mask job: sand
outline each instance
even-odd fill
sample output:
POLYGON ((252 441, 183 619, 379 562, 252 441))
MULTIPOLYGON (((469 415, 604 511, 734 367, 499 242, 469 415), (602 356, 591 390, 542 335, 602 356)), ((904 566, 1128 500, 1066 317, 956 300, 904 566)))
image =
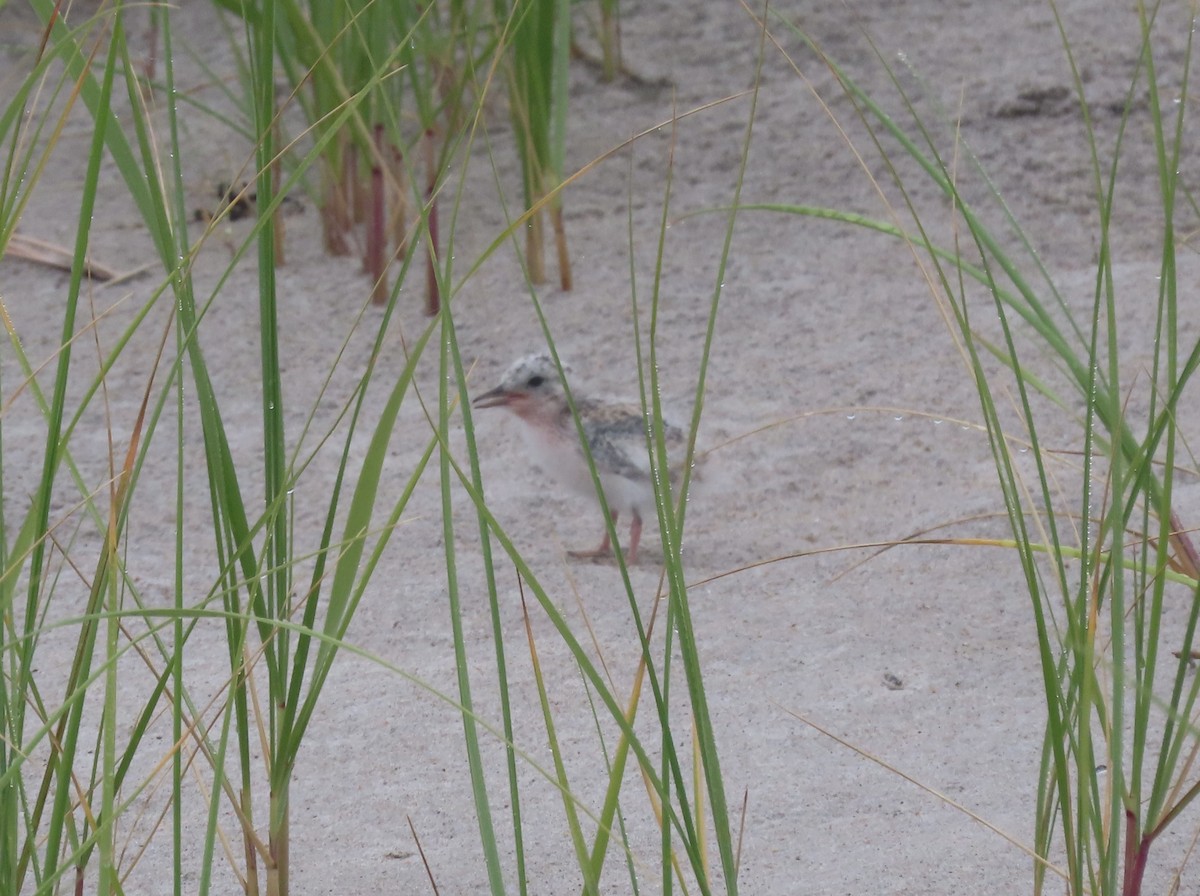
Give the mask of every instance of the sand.
MULTIPOLYGON (((751 15, 736 2, 623 2, 624 59, 635 76, 606 85, 587 61, 573 63, 567 170, 577 170, 637 134, 649 132, 588 170, 564 194, 576 289, 538 288, 538 299, 581 390, 600 395, 636 395, 635 311, 646 339, 664 203, 670 201, 661 259, 658 356, 665 399, 686 416, 714 290, 723 281, 703 416, 702 447, 714 449, 689 511, 684 547, 695 627, 730 805, 745 808, 741 893, 947 894, 1027 891, 1032 862, 1017 844, 1031 843, 1044 712, 1032 614, 1015 553, 973 546, 903 546, 878 555, 857 546, 914 535, 1005 537, 1008 531, 974 386, 923 272, 904 243, 848 224, 762 211, 739 215, 723 275, 722 245, 752 110, 754 117, 742 201, 828 207, 912 226, 886 167, 830 71, 781 25, 775 32, 797 69, 768 43, 756 87, 760 33, 751 15)), ((436 464, 425 474, 350 626, 349 643, 394 668, 345 652, 337 662, 299 756, 292 793, 293 893, 429 893, 410 818, 441 893, 481 892, 486 884, 458 712, 427 689, 456 693, 436 464)), ((1100 238, 1085 131, 1052 10, 1043 3, 915 1, 778 5, 898 117, 903 114, 876 50, 950 147, 959 126, 961 170, 978 158, 1070 303, 1087 308, 1100 238)), ((633 617, 617 566, 566 559, 601 534, 595 508, 550 483, 527 463, 514 421, 494 412, 475 416, 489 504, 557 607, 626 694, 639 656, 633 617)), ((372 306, 354 329, 370 287, 355 261, 321 254, 317 211, 306 201, 287 216, 287 264, 279 270, 288 436, 307 455, 351 393, 382 315, 372 306), (350 346, 327 387, 325 380, 345 342, 350 346)), ((472 268, 505 225, 496 180, 513 203, 521 188, 506 113, 496 103, 469 155, 453 243, 456 326, 475 392, 491 386, 510 360, 544 344, 515 249, 506 244, 472 268)), ((215 295, 199 334, 250 493, 261 463, 256 277, 252 258, 217 283, 252 222, 223 224, 194 262, 200 296, 215 295)), ((175 520, 174 412, 169 404, 133 499, 127 542, 129 579, 150 603, 172 600, 174 526, 188 529, 185 593, 199 603, 215 582, 196 408, 185 421, 191 470, 183 521, 175 520)), ((1151 307, 1161 220, 1144 82, 1135 89, 1113 225, 1114 253, 1130 320, 1151 307)), ((1130 4, 1067 0, 1058 5, 1092 108, 1105 167, 1139 54, 1138 20, 1130 4)), ((92 255, 122 270, 151 263, 150 274, 93 290, 102 352, 162 283, 143 224, 109 163, 94 223, 92 255)), ((544 613, 530 614, 573 789, 593 813, 602 799, 605 766, 582 681, 544 613)), ((465 634, 480 716, 500 723, 479 540, 468 500, 457 489, 453 504, 465 634)), ((531 893, 577 893, 580 885, 558 793, 523 762, 522 806, 531 893)), ((41 364, 58 344, 66 274, 11 257, 0 262, 0 293, 30 360, 41 364)), ((23 235, 71 243, 91 122, 75 114, 20 223, 23 235)), ((499 598, 519 747, 544 768, 551 767, 512 566, 499 561, 499 598)), ((43 424, 7 349, 3 349, 4 488, 10 515, 39 473, 43 424)), ((184 186, 198 208, 246 162, 246 147, 212 118, 184 109, 184 186)), ((124 450, 170 306, 162 297, 108 379, 108 404, 117 454, 124 450)), ((403 345, 422 330, 420 277, 402 290, 365 413, 371 421, 403 366, 403 345)), ((336 443, 319 451, 294 494, 298 550, 316 544, 337 459, 336 443)), ((623 800, 642 893, 660 890, 655 827, 640 780, 628 776, 623 800)), ((431 435, 419 406, 408 401, 392 438, 381 502, 394 502, 431 435)), ((127 893, 165 893, 170 838, 146 817, 122 831, 132 844, 152 843, 127 880, 127 893)), ((233 75, 233 59, 206 3, 180 9, 176 32, 218 72, 233 75)), ((1155 33, 1160 89, 1170 98, 1187 45, 1184 4, 1169 3, 1155 33)), ((109 437, 96 399, 70 441, 89 488, 105 481, 109 437)), ((899 167, 932 235, 949 244, 956 234, 949 203, 910 163, 899 167)), ((38 33, 29 12, 9 6, 0 12, 5 37, 0 80, 17 76, 38 33)), ((505 878, 515 883, 501 745, 483 735, 505 878)), ((658 590, 662 549, 652 528, 631 579, 640 611, 648 614, 658 590)), ((189 649, 199 683, 228 673, 215 623, 189 649)), ((97 355, 90 336, 78 343, 70 400, 78 402, 97 355)), ((180 61, 181 84, 209 103, 221 100, 195 62, 180 61)), ((629 875, 615 853, 604 872, 604 893, 630 892, 629 875)), ((64 607, 82 607, 87 587, 68 572, 58 585, 64 607)), ((97 538, 88 523, 71 552, 85 567, 94 560, 97 538)), ((1069 419, 1049 428, 1054 447, 1078 447, 1069 419)), ((1163 883, 1177 859, 1166 840, 1151 875, 1163 883)), ((417 372, 424 397, 437 394, 432 353, 417 372)), ((147 767, 170 746, 166 721, 148 745, 147 767)), ((237 889, 226 862, 217 856, 215 893, 237 889)), ((129 659, 130 706, 149 674, 129 659)), ((968 199, 987 204, 979 177, 962 175, 968 199)), ((677 747, 688 750, 684 704, 674 718, 677 747)), ((198 813, 211 771, 187 795, 198 813)), ((138 803, 161 811, 166 791, 146 793, 138 803)), ((1149 356, 1149 342, 1131 343, 1131 366, 1149 356)), ((648 703, 638 727, 657 746, 648 703)), ((350 452, 352 476, 365 448, 365 430, 350 452)), ((187 884, 197 881, 197 856, 186 856, 187 884)), ((989 298, 971 290, 982 317, 989 298)), ((53 364, 38 374, 49 390, 53 364)))

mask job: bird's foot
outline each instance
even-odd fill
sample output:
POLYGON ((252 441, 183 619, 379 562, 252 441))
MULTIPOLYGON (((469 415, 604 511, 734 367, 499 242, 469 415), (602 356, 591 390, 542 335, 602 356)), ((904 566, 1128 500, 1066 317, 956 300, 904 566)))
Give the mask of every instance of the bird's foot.
POLYGON ((594 561, 609 559, 613 558, 613 551, 607 541, 603 545, 595 549, 575 550, 571 550, 567 551, 567 556, 572 559, 594 561))
MULTIPOLYGON (((572 550, 567 552, 569 557, 573 559, 595 561, 613 558, 613 548, 607 530, 601 543, 597 548, 590 550, 572 550)), ((639 542, 642 529, 642 522, 639 515, 635 513, 631 524, 629 549, 625 552, 626 565, 633 566, 636 562, 639 542)), ((617 514, 613 513, 611 517, 615 526, 617 514)))
POLYGON ((567 552, 569 557, 573 559, 594 561, 598 560, 611 558, 613 554, 611 542, 606 531, 602 541, 597 548, 589 550, 571 550, 567 552))

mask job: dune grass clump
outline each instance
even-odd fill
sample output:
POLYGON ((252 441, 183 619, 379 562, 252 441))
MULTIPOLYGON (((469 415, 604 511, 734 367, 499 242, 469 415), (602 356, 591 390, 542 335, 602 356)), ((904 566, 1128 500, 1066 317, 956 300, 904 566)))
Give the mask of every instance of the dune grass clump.
MULTIPOLYGON (((529 769, 551 786, 577 863, 575 889, 595 894, 610 867, 623 864, 635 889, 648 871, 700 893, 737 893, 737 853, 690 612, 682 555, 683 500, 666 477, 656 498, 666 583, 645 620, 627 569, 621 579, 638 625, 641 655, 627 682, 616 684, 492 514, 484 497, 467 396, 468 372, 456 335, 456 293, 489 254, 507 249, 526 218, 516 217, 469 265, 437 252, 428 199, 415 227, 441 295, 434 317, 403 339, 404 357, 380 364, 397 316, 395 292, 419 265, 405 252, 382 312, 347 321, 344 341, 366 351, 337 353, 309 406, 290 407, 278 263, 277 210, 304 178, 329 178, 354 157, 386 161, 393 126, 382 91, 413 74, 394 47, 357 46, 369 67, 352 87, 331 58, 376 13, 364 6, 317 28, 318 13, 281 0, 242 8, 252 179, 259 214, 200 284, 195 271, 214 258, 210 240, 221 220, 193 223, 185 186, 200 148, 181 138, 184 114, 206 114, 179 82, 177 12, 155 5, 156 83, 136 63, 120 3, 84 17, 49 0, 32 0, 45 32, 30 37, 21 78, 0 112, 0 140, 7 150, 0 190, 0 251, 12 237, 51 153, 72 151, 62 123, 84 113, 91 124, 59 338, 46 357, 30 355, 25 307, 1 305, 8 344, 0 409, 0 483, 30 472, 28 443, 10 432, 37 432, 40 450, 27 501, 4 491, 0 513, 0 892, 125 892, 143 885, 174 893, 303 891, 292 862, 293 772, 327 701, 339 699, 329 673, 346 650, 361 655, 375 674, 398 677, 438 697, 461 758, 453 773, 470 783, 480 873, 491 893, 538 891, 526 870, 525 813, 548 810, 524 782, 529 769), (411 550, 401 533, 416 489, 432 481, 441 499, 445 616, 425 623, 445 628, 453 645, 456 689, 446 694, 352 642, 351 626, 390 552, 411 550), (154 264, 120 299, 88 280, 92 228, 109 160, 154 264), (552 694, 562 683, 543 675, 538 643, 560 639, 591 698, 597 736, 584 762, 607 783, 598 806, 573 791, 552 694), (235 281, 253 283, 255 377, 222 375, 214 333, 235 281), (300 68, 299 79, 327 79, 332 97, 297 143, 283 133, 275 73, 280 55, 300 68), (516 574, 527 599, 528 690, 518 687, 504 634, 498 579, 516 574), (481 571, 494 642, 483 659, 464 630, 461 580, 481 571), (513 725, 513 701, 534 692, 545 728, 529 745, 513 725), (633 805, 660 829, 648 863, 624 826, 633 805), (481 548, 468 558, 457 551, 456 506, 465 494, 481 548), (499 696, 498 720, 474 708, 483 687, 499 696), (417 390, 421 364, 439 373, 435 394, 417 390), (416 435, 398 423, 413 402, 422 402, 416 435), (625 773, 635 766, 645 792, 629 794, 625 773), (336 377, 352 381, 348 396, 330 399, 336 377), (548 741, 553 761, 545 767, 533 757, 548 741), (102 457, 95 454, 95 427, 104 430, 102 457)), ((630 351, 640 359, 647 414, 660 423, 653 328, 630 351)), ((469 142, 475 121, 438 101, 446 146, 469 142)), ((451 195, 448 236, 453 239, 465 184, 439 167, 437 189, 451 195)), ((693 441, 720 293, 717 280, 698 385, 693 441)), ((556 202, 560 185, 544 179, 538 202, 556 202)), ((378 295, 374 285, 357 297, 364 312, 378 295)), ((662 444, 646 447, 665 469, 662 444)))
MULTIPOLYGON (((952 123, 920 111, 883 54, 876 54, 895 90, 888 98, 868 92, 799 28, 777 15, 769 27, 800 40, 833 75, 902 199, 891 220, 869 220, 842 210, 778 204, 758 209, 832 219, 876 230, 907 242, 951 328, 977 390, 1012 536, 1010 544, 1023 574, 1037 635, 1047 716, 1040 777, 1028 785, 1035 794, 1033 891, 1136 896, 1142 892, 1158 841, 1169 827, 1200 831, 1191 803, 1200 790, 1195 764, 1200 742, 1196 721, 1200 683, 1194 668, 1200 607, 1200 560, 1191 523, 1179 511, 1179 487, 1196 469, 1183 423, 1194 400, 1193 376, 1200 365, 1200 340, 1187 336, 1188 288, 1178 275, 1183 216, 1197 217, 1188 182, 1190 77, 1196 11, 1138 4, 1134 12, 1142 43, 1111 143, 1099 135, 1069 33, 1058 19, 1090 162, 1099 251, 1095 259, 1092 301, 1081 308, 1068 299, 966 144, 941 142, 936 134, 959 133, 952 123), (1151 296, 1119 291, 1111 242, 1123 202, 1153 202, 1158 210, 1158 290, 1151 296), (927 183, 937 188, 954 213, 957 238, 952 246, 934 243, 914 194, 927 183), (1144 151, 1136 161, 1157 171, 1158 195, 1131 197, 1120 192, 1122 164, 1144 151), (1041 433, 1076 425, 1070 475, 1054 468, 1064 451, 1048 451, 1041 433), (1164 28, 1188 35, 1182 59, 1165 70, 1159 36, 1164 28), (1127 138, 1144 96, 1152 140, 1149 150, 1134 149, 1127 138), (1127 307, 1141 308, 1145 329, 1127 337, 1127 307), (1150 333, 1149 364, 1139 367, 1132 352, 1150 333), (967 200, 963 180, 985 193, 980 203, 967 200), (1020 461, 1027 448, 1033 474, 1020 461)), ((1187 863, 1184 856, 1171 886, 1178 888, 1187 863)))

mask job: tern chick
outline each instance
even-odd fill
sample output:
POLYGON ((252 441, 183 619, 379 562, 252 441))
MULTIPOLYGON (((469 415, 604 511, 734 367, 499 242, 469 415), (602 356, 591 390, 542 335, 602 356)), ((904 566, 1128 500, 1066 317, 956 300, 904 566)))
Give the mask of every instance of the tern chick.
MULTIPOLYGON (((595 497, 594 484, 556 365, 550 355, 543 353, 520 358, 507 369, 498 386, 476 397, 472 403, 475 408, 504 407, 523 423, 522 430, 533 456, 540 466, 563 484, 580 493, 595 497)), ((647 429, 640 405, 587 398, 573 390, 573 395, 587 441, 614 524, 623 513, 631 519, 627 563, 635 563, 645 515, 655 516, 655 498, 647 447, 647 429)), ((667 451, 673 462, 680 458, 687 443, 683 429, 665 421, 663 434, 667 451)), ((593 551, 570 551, 571 557, 590 558, 610 555, 611 549, 607 526, 601 544, 593 551)))

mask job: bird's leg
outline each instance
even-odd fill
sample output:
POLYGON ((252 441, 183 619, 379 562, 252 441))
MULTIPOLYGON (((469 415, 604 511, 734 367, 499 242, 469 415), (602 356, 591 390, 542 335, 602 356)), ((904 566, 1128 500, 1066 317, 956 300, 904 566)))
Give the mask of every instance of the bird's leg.
MULTIPOLYGON (((568 556, 577 559, 595 559, 610 556, 612 552, 610 539, 607 527, 604 532, 602 541, 598 548, 591 550, 576 550, 568 551, 568 556)), ((615 527, 618 515, 615 511, 611 513, 612 521, 615 527)))
POLYGON ((642 530, 642 520, 637 510, 634 510, 630 527, 630 541, 626 556, 627 563, 631 566, 636 564, 637 552, 642 530))

